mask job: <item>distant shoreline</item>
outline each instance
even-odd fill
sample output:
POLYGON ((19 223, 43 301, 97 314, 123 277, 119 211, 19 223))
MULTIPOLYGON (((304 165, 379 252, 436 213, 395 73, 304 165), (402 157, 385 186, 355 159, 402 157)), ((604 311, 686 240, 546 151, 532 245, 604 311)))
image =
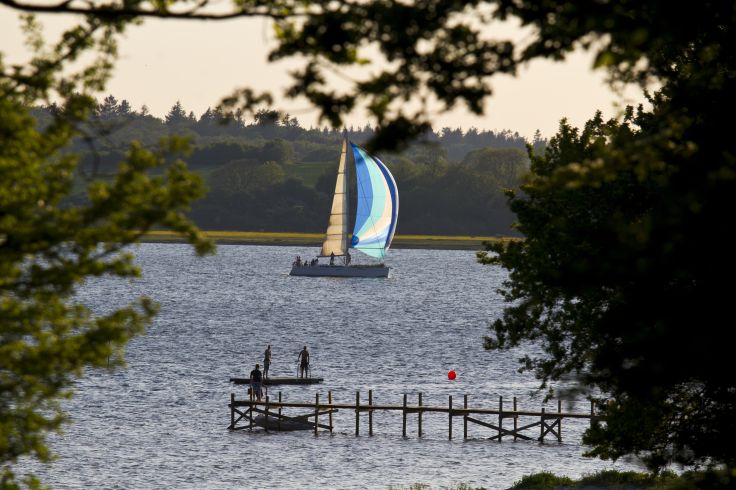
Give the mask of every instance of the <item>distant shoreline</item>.
MULTIPOLYGON (((221 231, 204 231, 205 234, 219 244, 263 245, 280 246, 320 246, 324 238, 324 233, 257 232, 221 231)), ((424 235, 395 235, 392 244, 392 248, 417 249, 462 250, 480 251, 485 249, 482 242, 505 241, 513 240, 517 238, 493 236, 446 236, 424 235)), ((142 242, 165 243, 182 243, 186 240, 180 235, 171 231, 150 231, 143 236, 142 242)))

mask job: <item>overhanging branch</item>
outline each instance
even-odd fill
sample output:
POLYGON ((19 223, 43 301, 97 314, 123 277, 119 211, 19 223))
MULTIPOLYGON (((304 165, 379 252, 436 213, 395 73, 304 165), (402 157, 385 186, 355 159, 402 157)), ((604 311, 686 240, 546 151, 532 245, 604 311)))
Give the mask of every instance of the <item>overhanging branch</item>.
POLYGON ((305 15, 300 13, 288 14, 272 11, 267 8, 244 9, 225 13, 205 13, 197 10, 205 7, 209 2, 205 0, 199 2, 195 8, 182 12, 175 12, 164 9, 153 10, 143 9, 127 6, 119 6, 105 5, 97 6, 90 4, 86 7, 74 6, 70 0, 52 4, 35 4, 19 2, 14 0, 0 0, 0 4, 16 10, 33 13, 89 15, 104 18, 129 18, 142 17, 189 20, 224 20, 245 17, 266 17, 274 19, 283 19, 305 15))

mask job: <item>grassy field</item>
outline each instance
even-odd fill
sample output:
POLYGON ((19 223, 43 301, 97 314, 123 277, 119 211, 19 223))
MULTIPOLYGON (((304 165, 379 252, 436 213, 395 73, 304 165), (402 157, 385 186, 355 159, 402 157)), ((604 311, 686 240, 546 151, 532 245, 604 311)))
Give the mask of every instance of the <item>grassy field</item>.
MULTIPOLYGON (((206 235, 218 243, 227 244, 280 245, 295 245, 320 246, 324 237, 324 233, 294 233, 262 232, 216 231, 206 231, 206 235)), ((513 240, 513 238, 480 236, 442 236, 420 235, 395 235, 392 245, 393 248, 453 249, 460 250, 484 250, 483 241, 513 240)), ((145 235, 144 240, 150 242, 183 242, 182 238, 177 234, 170 231, 152 231, 145 235)))

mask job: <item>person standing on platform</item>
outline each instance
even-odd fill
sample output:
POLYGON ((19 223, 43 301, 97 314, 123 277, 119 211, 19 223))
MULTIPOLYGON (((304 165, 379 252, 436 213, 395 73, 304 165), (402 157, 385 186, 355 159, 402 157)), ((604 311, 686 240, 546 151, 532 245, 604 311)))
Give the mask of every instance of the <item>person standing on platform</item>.
POLYGON ((263 361, 264 367, 263 374, 264 378, 268 378, 269 376, 269 370, 271 362, 271 346, 269 343, 268 346, 264 353, 264 357, 263 361))
POLYGON ((298 356, 298 362, 300 366, 300 377, 303 378, 305 377, 305 373, 308 371, 309 365, 309 353, 306 344, 303 349, 298 356))
POLYGON ((255 369, 250 372, 250 379, 251 394, 257 398, 257 401, 261 401, 262 395, 262 373, 260 370, 260 365, 256 363, 255 369))

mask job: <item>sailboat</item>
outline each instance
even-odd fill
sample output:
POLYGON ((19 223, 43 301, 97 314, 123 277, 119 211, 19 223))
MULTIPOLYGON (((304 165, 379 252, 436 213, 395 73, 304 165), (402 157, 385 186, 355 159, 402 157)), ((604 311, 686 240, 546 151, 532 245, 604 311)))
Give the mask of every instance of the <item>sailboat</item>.
POLYGON ((385 164, 376 157, 369 155, 365 150, 351 142, 345 137, 343 141, 331 211, 325 238, 318 259, 312 262, 298 258, 292 266, 290 276, 338 277, 388 277, 390 268, 383 261, 394 235, 397 223, 399 202, 398 191, 393 177, 385 164), (357 206, 352 234, 349 233, 349 203, 350 172, 349 157, 354 163, 357 191, 357 206), (377 261, 365 264, 353 264, 349 249, 357 250, 377 261))

